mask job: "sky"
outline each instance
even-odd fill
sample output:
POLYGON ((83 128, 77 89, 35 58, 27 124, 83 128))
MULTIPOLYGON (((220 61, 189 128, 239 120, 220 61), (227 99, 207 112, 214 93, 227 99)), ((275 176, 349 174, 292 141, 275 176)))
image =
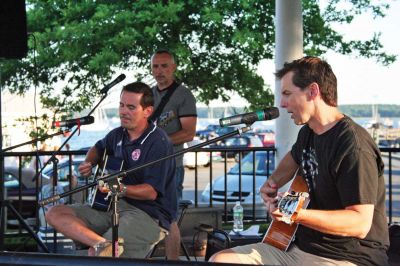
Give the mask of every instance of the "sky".
MULTIPOLYGON (((397 61, 389 66, 383 66, 372 59, 360 59, 347 55, 345 56, 331 52, 323 56, 332 67, 336 75, 338 82, 338 99, 339 105, 348 104, 400 104, 400 85, 399 81, 400 71, 400 1, 393 1, 390 8, 386 13, 386 17, 373 20, 372 16, 365 15, 361 16, 354 20, 350 26, 334 28, 350 38, 363 40, 372 38, 374 32, 381 32, 381 41, 384 46, 384 50, 388 53, 398 55, 397 61)), ((273 60, 263 60, 259 66, 258 72, 271 87, 274 92, 274 76, 275 68, 273 60)))

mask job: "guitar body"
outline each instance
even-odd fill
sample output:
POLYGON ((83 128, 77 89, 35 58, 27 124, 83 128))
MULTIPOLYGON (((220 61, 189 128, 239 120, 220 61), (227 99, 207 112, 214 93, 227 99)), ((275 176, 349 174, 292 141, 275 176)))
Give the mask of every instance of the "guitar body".
MULTIPOLYGON (((110 193, 101 192, 97 187, 93 192, 93 193, 90 199, 90 203, 92 208, 102 211, 107 211, 110 209, 111 201, 110 197, 110 193)), ((102 174, 102 178, 106 177, 107 174, 112 174, 122 170, 123 164, 123 160, 115 157, 110 156, 106 156, 104 163, 102 174)), ((106 186, 111 187, 114 185, 119 185, 122 180, 118 177, 107 182, 106 186)), ((99 183, 101 182, 103 181, 99 181, 99 183)))
MULTIPOLYGON (((111 201, 110 198, 109 193, 106 193, 102 192, 97 188, 94 192, 92 197, 91 200, 91 207, 98 210, 103 211, 107 211, 110 209, 111 203, 110 205, 111 201)), ((115 184, 119 185, 120 183, 120 178, 117 178, 110 181, 108 181, 108 186, 111 187, 115 184)))
MULTIPOLYGON (((286 252, 290 245, 293 240, 298 227, 297 223, 288 224, 282 221, 273 220, 270 225, 262 241, 263 243, 267 243, 275 247, 286 252)), ((289 193, 293 195, 293 192, 297 192, 301 194, 301 192, 305 192, 305 194, 308 194, 308 187, 306 181, 301 176, 297 175, 293 181, 289 189, 289 193)), ((306 208, 308 204, 308 199, 306 200, 303 198, 299 200, 300 208, 306 208)))

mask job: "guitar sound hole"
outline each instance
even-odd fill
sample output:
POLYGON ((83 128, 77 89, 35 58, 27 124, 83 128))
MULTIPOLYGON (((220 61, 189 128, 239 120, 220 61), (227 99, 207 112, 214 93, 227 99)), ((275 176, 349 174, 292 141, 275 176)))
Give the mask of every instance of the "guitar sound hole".
POLYGON ((293 194, 291 193, 282 198, 279 204, 279 209, 282 214, 286 216, 289 216, 293 214, 296 209, 297 205, 299 201, 299 196, 295 193, 293 194))

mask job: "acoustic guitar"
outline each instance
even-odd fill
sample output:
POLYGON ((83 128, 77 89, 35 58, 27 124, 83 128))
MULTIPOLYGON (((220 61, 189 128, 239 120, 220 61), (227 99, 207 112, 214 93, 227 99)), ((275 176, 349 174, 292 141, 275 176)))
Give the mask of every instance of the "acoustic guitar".
MULTIPOLYGON (((102 158, 103 164, 103 168, 101 172, 100 178, 98 178, 100 169, 98 165, 95 171, 95 175, 96 179, 101 179, 106 177, 108 175, 121 171, 123 168, 123 160, 112 156, 107 155, 105 150, 102 158)), ((92 208, 103 211, 109 211, 111 203, 110 197, 111 195, 111 191, 107 193, 101 192, 98 187, 93 190, 89 199, 90 204, 92 208)), ((171 121, 177 116, 175 114, 172 110, 161 115, 157 122, 157 126, 163 128, 171 121)), ((99 181, 99 186, 106 186, 110 188, 114 185, 118 185, 119 186, 121 182, 121 178, 117 177, 117 178, 110 180, 106 183, 99 181)))
POLYGON ((294 219, 298 212, 301 208, 305 209, 308 205, 309 201, 308 187, 306 182, 302 176, 296 175, 286 195, 282 197, 278 204, 278 208, 283 215, 282 217, 282 221, 273 220, 270 225, 262 241, 263 243, 267 243, 275 247, 284 251, 287 251, 290 245, 293 240, 299 224, 293 222, 294 219))

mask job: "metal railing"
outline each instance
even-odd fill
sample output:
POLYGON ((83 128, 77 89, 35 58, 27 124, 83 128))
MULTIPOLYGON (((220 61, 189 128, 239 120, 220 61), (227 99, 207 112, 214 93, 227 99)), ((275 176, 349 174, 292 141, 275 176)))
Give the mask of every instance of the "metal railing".
POLYGON ((195 207, 201 206, 218 207, 222 209, 222 217, 224 223, 230 223, 233 221, 231 210, 236 201, 240 201, 242 204, 245 203, 245 221, 250 222, 265 221, 267 217, 265 209, 260 201, 259 192, 259 186, 256 185, 261 183, 258 179, 265 181, 270 175, 274 169, 274 160, 276 149, 263 147, 253 147, 249 148, 206 148, 194 150, 196 152, 208 152, 211 159, 216 153, 220 153, 223 161, 218 161, 210 160, 209 172, 207 177, 201 176, 198 172, 198 167, 195 168, 194 179, 197 185, 200 179, 208 178, 209 192, 209 201, 205 202, 198 199, 198 186, 196 185, 194 195, 195 207), (223 176, 224 188, 218 190, 213 187, 214 165, 218 163, 223 163, 223 176), (251 176, 251 188, 244 191, 243 187, 245 185, 242 181, 244 175, 251 176), (252 161, 252 167, 251 171, 243 172, 243 159, 246 155, 246 162, 252 161), (232 157, 236 166, 237 172, 231 173, 228 167, 228 163, 232 164, 232 157), (255 168, 260 167, 259 163, 264 163, 265 171, 261 172, 255 168), (256 207, 261 208, 262 215, 256 215, 256 207), (256 156, 262 151, 264 155, 257 159, 256 156), (259 162, 262 158, 263 162, 259 162), (231 188, 234 184, 235 188, 231 188))
POLYGON ((397 197, 400 193, 400 148, 380 148, 381 153, 383 157, 387 159, 387 163, 385 165, 385 173, 386 195, 387 195, 386 200, 387 213, 388 221, 390 224, 394 222, 400 222, 400 210, 399 201, 400 201, 397 197), (396 198, 393 197, 396 196, 396 198))
MULTIPOLYGON (((246 222, 251 223, 265 221, 266 217, 259 217, 255 210, 263 207, 259 199, 257 183, 258 178, 267 179, 273 170, 273 165, 270 165, 270 158, 275 156, 276 149, 272 148, 258 147, 260 148, 201 148, 194 150, 196 157, 198 152, 205 152, 209 154, 210 160, 209 166, 201 171, 196 162, 196 166, 194 169, 194 191, 193 199, 195 208, 204 206, 222 208, 223 220, 224 223, 231 223, 232 219, 231 214, 231 209, 236 200, 245 203, 249 211, 246 216, 246 222), (249 154, 246 156, 252 156, 252 161, 255 163, 258 152, 264 152, 267 157, 266 170, 266 175, 258 175, 256 166, 253 162, 253 168, 250 175, 252 184, 251 191, 242 191, 245 185, 242 181, 243 175, 242 170, 243 154, 249 154), (223 173, 224 191, 215 191, 213 187, 214 173, 217 163, 220 168, 222 163, 223 173), (238 175, 237 191, 229 191, 230 181, 228 165, 238 163, 238 175), (209 202, 204 202, 199 198, 203 188, 199 187, 200 182, 209 182, 209 202), (236 162, 228 158, 229 153, 237 153, 236 162), (220 152, 222 160, 218 162, 211 159, 220 152)), ((400 211, 398 195, 400 194, 400 182, 399 178, 400 172, 400 148, 380 148, 385 161, 385 180, 387 192, 387 212, 388 222, 391 223, 400 219, 400 211)), ((27 199, 25 193, 24 179, 23 174, 24 162, 34 157, 43 158, 52 154, 52 152, 5 152, 3 154, 5 161, 6 174, 10 161, 14 161, 14 165, 18 167, 17 179, 19 185, 13 197, 13 201, 17 210, 22 211, 27 199)), ((68 160, 70 164, 68 170, 69 177, 73 176, 72 162, 74 161, 75 156, 85 155, 87 151, 62 151, 57 155, 68 160)), ((41 183, 39 179, 34 179, 34 198, 31 198, 34 208, 35 218, 38 225, 38 197, 41 183)), ((39 163, 35 169, 36 174, 40 169, 39 163)), ((73 202, 70 197, 67 202, 73 202)), ((68 189, 72 188, 71 181, 68 189)), ((22 215, 26 218, 33 218, 29 217, 22 215)))

